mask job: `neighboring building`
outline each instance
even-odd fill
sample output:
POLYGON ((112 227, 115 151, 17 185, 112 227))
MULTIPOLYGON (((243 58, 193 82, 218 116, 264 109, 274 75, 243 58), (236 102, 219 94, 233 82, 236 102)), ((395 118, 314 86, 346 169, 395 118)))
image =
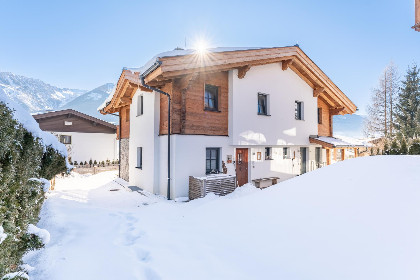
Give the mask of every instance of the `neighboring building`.
POLYGON ((420 0, 415 0, 415 25, 411 28, 415 29, 415 30, 420 32, 420 0))
POLYGON ((98 162, 110 160, 111 161, 118 160, 118 143, 116 135, 116 126, 112 124, 68 108, 67 110, 57 111, 39 114, 33 116, 42 130, 50 132, 57 136, 60 142, 66 145, 68 151, 69 161, 76 161, 79 163, 83 161, 89 162, 90 159, 95 160, 98 162))
POLYGON ((347 149, 351 149, 353 156, 357 156, 357 145, 332 138, 333 115, 354 113, 357 108, 349 99, 297 45, 292 47, 248 49, 217 48, 201 54, 190 50, 177 50, 158 55, 140 69, 123 69, 115 90, 99 109, 103 114, 119 112, 121 128, 121 177, 130 183, 151 192, 166 195, 167 175, 167 97, 143 87, 139 79, 139 74, 143 74, 147 85, 159 88, 171 95, 171 198, 188 196, 188 176, 204 176, 209 173, 220 172, 237 175, 238 185, 268 177, 277 177, 281 181, 348 157, 347 149))

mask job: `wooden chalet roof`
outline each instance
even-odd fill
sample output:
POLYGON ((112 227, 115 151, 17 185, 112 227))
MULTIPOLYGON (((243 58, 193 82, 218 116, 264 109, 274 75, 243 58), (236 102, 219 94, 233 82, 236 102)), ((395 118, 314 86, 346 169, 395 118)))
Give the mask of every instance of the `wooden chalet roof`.
POLYGON ((186 50, 184 53, 171 55, 170 53, 161 57, 157 56, 154 63, 148 63, 149 68, 145 70, 145 67, 135 70, 124 69, 121 75, 111 101, 109 101, 101 111, 103 113, 112 113, 118 111, 118 108, 130 104, 136 89, 141 87, 138 75, 145 72, 145 81, 148 85, 156 87, 162 87, 176 78, 188 78, 195 74, 203 72, 208 73, 226 71, 234 69, 238 69, 238 78, 244 78, 248 70, 254 66, 281 62, 283 70, 291 69, 304 80, 307 84, 313 88, 313 93, 314 97, 318 97, 330 105, 332 114, 341 114, 354 113, 357 107, 328 77, 298 46, 292 46, 290 47, 264 48, 254 49, 241 49, 221 51, 211 51, 203 55, 186 50))
POLYGON ((310 143, 317 144, 318 144, 325 148, 352 148, 363 147, 367 147, 368 145, 360 141, 356 140, 353 139, 353 141, 345 140, 338 138, 334 137, 320 136, 310 136, 309 139, 310 143))
POLYGON ((33 114, 33 118, 39 123, 42 130, 55 131, 67 131, 88 132, 97 133, 101 132, 106 133, 116 133, 116 125, 107 122, 72 109, 67 109, 65 110, 55 111, 34 115, 33 114), (82 121, 70 126, 63 130, 63 120, 74 120, 78 119, 82 121))

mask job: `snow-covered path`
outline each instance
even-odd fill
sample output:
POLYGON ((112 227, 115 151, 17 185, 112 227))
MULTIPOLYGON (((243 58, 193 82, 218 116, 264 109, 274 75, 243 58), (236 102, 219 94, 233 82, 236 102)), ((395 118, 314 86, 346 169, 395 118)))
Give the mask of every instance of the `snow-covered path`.
POLYGON ((420 279, 420 156, 376 156, 344 161, 306 174, 264 190, 246 186, 225 197, 212 196, 186 203, 175 203, 156 196, 132 192, 112 181, 117 175, 111 172, 90 176, 75 175, 58 181, 55 191, 51 192, 42 210, 42 218, 38 226, 51 232, 51 242, 42 250, 27 255, 25 261, 36 268, 28 275, 36 280, 110 279, 145 280, 281 279, 294 280, 318 279, 329 280, 371 280, 420 279))
POLYGON ((25 260, 29 261, 36 269, 30 274, 32 279, 153 279, 153 272, 143 265, 148 256, 148 252, 135 244, 138 239, 142 237, 143 232, 138 229, 138 220, 133 214, 133 209, 144 207, 143 203, 149 203, 158 198, 149 199, 138 193, 130 192, 125 188, 111 180, 116 178, 116 172, 107 172, 93 176, 73 174, 67 178, 57 180, 56 190, 51 193, 44 206, 41 215, 42 219, 38 225, 49 230, 52 238, 45 250, 28 254, 25 260), (150 276, 144 278, 145 273, 150 276))

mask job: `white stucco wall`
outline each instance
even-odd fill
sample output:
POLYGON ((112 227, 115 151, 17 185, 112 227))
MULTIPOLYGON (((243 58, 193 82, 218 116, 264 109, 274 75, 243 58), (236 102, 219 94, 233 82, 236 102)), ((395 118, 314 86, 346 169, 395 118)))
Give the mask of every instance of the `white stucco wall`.
POLYGON ((158 178, 159 169, 155 166, 159 160, 158 154, 159 148, 159 142, 157 141, 159 130, 159 123, 155 120, 159 118, 159 111, 155 113, 159 106, 159 95, 154 93, 144 92, 138 90, 133 97, 130 109, 130 136, 129 149, 130 153, 129 160, 129 181, 130 185, 134 185, 152 193, 156 193, 157 191, 159 176, 158 178), (142 147, 143 154, 142 159, 142 169, 137 168, 137 147, 142 147), (139 95, 143 95, 143 115, 138 115, 138 107, 139 95))
POLYGON ((69 135, 72 139, 72 143, 64 145, 67 147, 71 161, 78 161, 76 162, 84 161, 89 162, 90 159, 95 160, 99 162, 108 160, 112 161, 114 160, 118 160, 118 141, 116 138, 116 134, 96 133, 65 132, 51 132, 55 135, 69 135))
POLYGON ((265 65, 252 67, 246 74, 243 79, 239 79, 237 75, 237 70, 233 70, 229 72, 229 92, 231 124, 230 130, 232 138, 232 145, 309 145, 309 135, 316 135, 318 132, 317 117, 317 99, 313 97, 313 89, 295 73, 290 69, 283 71, 280 63, 265 65), (262 116, 257 114, 258 96, 259 92, 269 95, 269 114, 272 116, 262 116), (304 120, 295 120, 295 101, 304 101, 304 120))

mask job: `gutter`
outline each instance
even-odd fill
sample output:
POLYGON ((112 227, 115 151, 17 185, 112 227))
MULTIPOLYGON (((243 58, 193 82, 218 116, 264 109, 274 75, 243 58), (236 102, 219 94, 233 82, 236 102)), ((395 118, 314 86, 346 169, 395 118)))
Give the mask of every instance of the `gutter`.
POLYGON ((157 92, 161 94, 166 96, 168 99, 168 114, 167 118, 168 122, 168 148, 167 157, 168 161, 167 168, 167 199, 170 200, 170 182, 171 174, 170 170, 171 158, 171 141, 170 143, 171 127, 170 123, 171 117, 171 97, 168 93, 161 90, 157 88, 153 87, 150 86, 145 83, 144 78, 149 74, 155 70, 161 65, 161 61, 156 61, 154 64, 141 74, 140 74, 139 78, 142 86, 155 92, 157 92))

